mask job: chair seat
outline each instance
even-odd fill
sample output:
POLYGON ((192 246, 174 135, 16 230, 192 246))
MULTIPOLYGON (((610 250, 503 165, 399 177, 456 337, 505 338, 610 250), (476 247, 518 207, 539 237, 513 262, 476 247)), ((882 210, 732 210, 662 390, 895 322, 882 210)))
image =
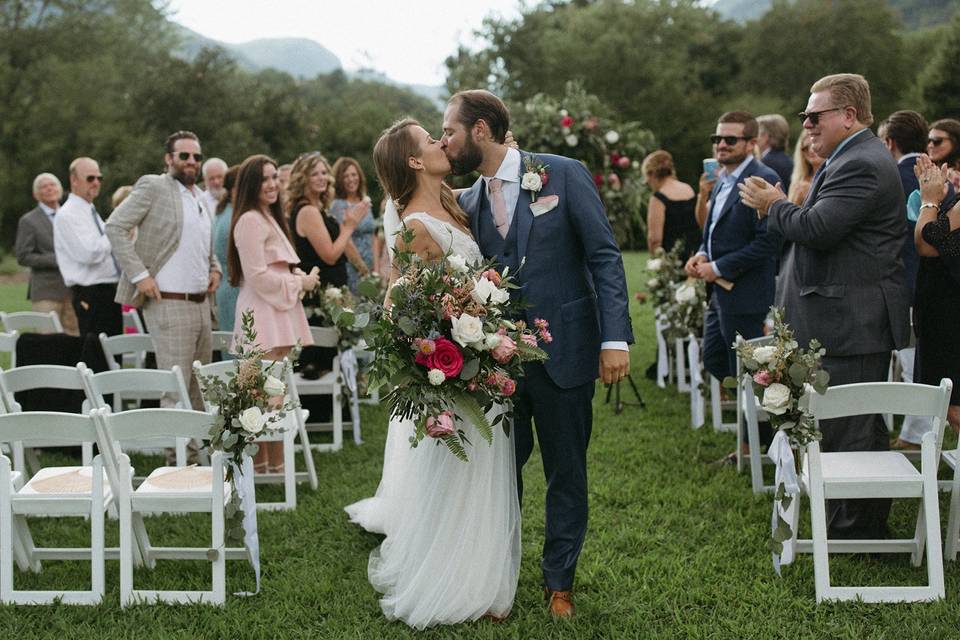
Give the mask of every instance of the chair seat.
POLYGON ((316 379, 308 379, 303 377, 301 373, 295 372, 293 376, 298 392, 302 395, 312 395, 319 391, 328 391, 332 389, 337 380, 336 376, 333 371, 329 371, 316 379))
MULTIPOLYGON (((74 466, 72 467, 48 467, 39 470, 17 493, 18 497, 32 496, 81 497, 89 497, 92 490, 92 466, 74 466)), ((103 488, 105 500, 111 495, 111 490, 105 470, 103 476, 103 488)))
MULTIPOLYGON (((822 452, 821 457, 825 498, 858 497, 920 497, 922 493, 922 475, 902 453, 890 451, 822 452), (846 495, 849 490, 852 494, 846 495)), ((805 459, 802 480, 807 490, 809 471, 805 459)))
POLYGON ((957 467, 957 463, 960 458, 958 454, 959 449, 957 450, 942 450, 942 459, 950 468, 955 470, 957 467))
MULTIPOLYGON (((153 497, 172 494, 183 496, 210 495, 212 491, 212 468, 196 466, 184 467, 171 467, 158 468, 151 472, 134 493, 138 496, 149 495, 153 497)), ((230 483, 224 481, 224 494, 228 499, 230 494, 230 483)))

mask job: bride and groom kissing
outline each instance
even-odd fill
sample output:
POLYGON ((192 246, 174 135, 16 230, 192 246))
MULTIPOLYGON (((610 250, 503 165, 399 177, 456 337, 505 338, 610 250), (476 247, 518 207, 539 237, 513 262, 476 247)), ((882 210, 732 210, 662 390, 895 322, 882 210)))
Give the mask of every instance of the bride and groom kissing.
POLYGON ((596 377, 609 384, 629 373, 628 344, 633 341, 622 259, 592 177, 580 161, 548 154, 533 154, 505 145, 510 116, 504 103, 488 91, 472 90, 454 94, 445 110, 442 136, 436 140, 417 121, 403 119, 384 132, 374 148, 374 160, 380 181, 396 208, 383 219, 390 244, 392 227, 401 224, 415 233, 408 249, 431 261, 451 252, 474 262, 494 260, 517 277, 528 323, 546 318, 553 336, 545 363, 528 363, 513 398, 513 422, 509 438, 499 434, 489 446, 477 439, 468 464, 455 459, 444 447, 408 445, 413 423, 395 420, 389 425, 382 480, 375 496, 346 507, 352 521, 387 538, 370 556, 369 579, 382 596, 380 603, 385 615, 417 628, 488 618, 501 619, 509 614, 517 587, 520 556, 520 501, 523 491, 522 469, 533 451, 535 428, 546 480, 545 537, 541 567, 548 610, 555 616, 572 617, 574 574, 587 529, 588 506, 586 453, 592 429, 592 403, 596 377), (449 174, 465 175, 477 171, 482 175, 471 188, 455 194, 442 180, 449 174))

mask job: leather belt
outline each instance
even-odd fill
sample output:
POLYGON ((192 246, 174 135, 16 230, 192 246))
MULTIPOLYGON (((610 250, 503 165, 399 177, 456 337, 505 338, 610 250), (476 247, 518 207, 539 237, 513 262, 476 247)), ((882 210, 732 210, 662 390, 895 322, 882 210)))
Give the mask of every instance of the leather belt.
POLYGON ((159 296, 163 299, 172 300, 190 301, 196 303, 201 303, 205 301, 207 294, 205 293, 178 293, 161 291, 159 296))

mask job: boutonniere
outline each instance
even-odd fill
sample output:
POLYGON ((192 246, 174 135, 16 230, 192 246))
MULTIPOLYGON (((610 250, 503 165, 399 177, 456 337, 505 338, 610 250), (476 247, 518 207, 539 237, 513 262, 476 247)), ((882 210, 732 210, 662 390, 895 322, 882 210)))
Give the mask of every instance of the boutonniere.
POLYGON ((536 194, 548 183, 549 177, 547 170, 550 167, 538 161, 535 156, 526 156, 523 161, 524 163, 524 171, 521 178, 521 187, 531 192, 531 202, 536 201, 536 194))

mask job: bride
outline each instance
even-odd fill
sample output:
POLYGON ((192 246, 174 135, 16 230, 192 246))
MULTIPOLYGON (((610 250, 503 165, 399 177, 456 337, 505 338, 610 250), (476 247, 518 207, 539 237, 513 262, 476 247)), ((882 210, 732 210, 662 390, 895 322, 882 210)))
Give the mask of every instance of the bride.
MULTIPOLYGON (((490 446, 470 423, 461 425, 472 444, 469 462, 461 462, 439 443, 425 440, 412 449, 408 440, 414 430, 413 422, 391 420, 385 449, 383 475, 375 496, 345 507, 351 521, 372 532, 386 534, 382 544, 370 554, 368 573, 371 584, 382 594, 380 605, 386 617, 419 629, 438 624, 455 624, 487 617, 499 620, 510 613, 516 589, 520 562, 520 519, 513 443, 498 429, 490 446)), ((374 160, 380 181, 396 205, 397 214, 389 206, 384 219, 386 238, 426 260, 437 260, 448 251, 463 256, 469 264, 482 261, 481 251, 468 231, 467 218, 443 179, 451 170, 440 144, 414 120, 405 118, 384 132, 374 147, 374 160), (416 232, 409 247, 394 232, 402 225, 416 232)))

